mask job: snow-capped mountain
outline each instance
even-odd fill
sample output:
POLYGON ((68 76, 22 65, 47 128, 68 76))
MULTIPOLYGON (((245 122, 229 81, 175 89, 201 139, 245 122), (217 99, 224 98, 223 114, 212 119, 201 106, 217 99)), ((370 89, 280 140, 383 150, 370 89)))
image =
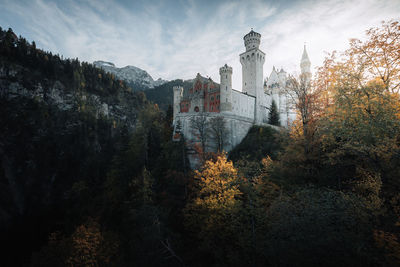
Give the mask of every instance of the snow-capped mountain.
POLYGON ((101 61, 94 61, 93 63, 96 67, 104 69, 104 70, 113 74, 119 79, 123 80, 129 84, 133 89, 138 90, 143 90, 153 88, 157 86, 161 85, 169 81, 162 80, 161 78, 154 80, 146 71, 134 66, 128 66, 120 68, 116 67, 113 63, 109 62, 101 61))

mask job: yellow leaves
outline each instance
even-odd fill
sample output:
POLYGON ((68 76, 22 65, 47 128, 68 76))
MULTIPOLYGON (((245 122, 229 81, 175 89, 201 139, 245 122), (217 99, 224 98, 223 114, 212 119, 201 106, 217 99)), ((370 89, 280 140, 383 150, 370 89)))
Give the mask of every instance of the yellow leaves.
POLYGON ((86 223, 78 226, 73 234, 71 238, 71 242, 72 248, 70 256, 67 259, 67 265, 72 266, 97 266, 102 265, 105 263, 110 262, 111 257, 115 255, 118 250, 119 245, 117 241, 115 240, 110 241, 106 240, 100 228, 100 226, 95 220, 89 219, 86 223))
POLYGON ((79 225, 72 236, 72 255, 68 259, 68 264, 72 266, 81 265, 86 265, 84 266, 93 265, 98 265, 97 260, 97 255, 100 245, 103 240, 103 238, 100 232, 99 226, 95 221, 91 221, 86 225, 79 225))
POLYGON ((268 157, 262 159, 262 163, 263 167, 267 170, 270 168, 273 163, 273 161, 270 156, 266 156, 268 157))
POLYGON ((374 97, 386 93, 398 93, 400 85, 400 25, 398 21, 383 22, 381 28, 373 28, 367 31, 367 38, 364 42, 357 39, 350 40, 350 48, 340 55, 339 60, 335 52, 325 59, 323 66, 319 68, 315 84, 316 87, 323 91, 326 105, 326 111, 330 112, 329 106, 335 103, 342 106, 346 105, 369 112, 367 105, 372 102, 378 103, 374 97))
POLYGON ((385 85, 381 78, 377 77, 372 78, 371 80, 367 81, 366 85, 367 87, 384 88, 385 85))
POLYGON ((303 137, 303 131, 302 122, 299 116, 297 119, 293 121, 292 125, 289 132, 291 138, 296 140, 302 137, 303 137))
POLYGON ((198 180, 200 189, 198 195, 199 196, 195 201, 196 205, 204 205, 210 208, 225 208, 234 205, 236 196, 240 195, 237 183, 237 171, 234 167, 232 162, 227 160, 225 155, 219 155, 214 163, 212 160, 205 161, 202 171, 195 171, 195 179, 198 180))
POLYGON ((340 55, 340 61, 334 53, 325 60, 323 67, 319 68, 316 85, 325 91, 326 105, 321 116, 322 122, 321 129, 334 135, 334 138, 321 138, 327 140, 348 142, 349 148, 363 151, 366 145, 369 149, 388 150, 382 146, 383 140, 390 139, 395 140, 398 135, 400 124, 400 97, 398 93, 400 78, 400 26, 399 21, 383 22, 381 27, 367 30, 367 40, 361 41, 353 38, 350 42, 350 48, 340 55))
POLYGON ((351 58, 363 73, 365 78, 368 80, 375 78, 379 78, 384 85, 385 90, 398 93, 400 85, 400 25, 399 21, 390 21, 388 22, 383 22, 381 27, 377 28, 372 28, 367 31, 367 40, 365 41, 354 39, 350 42, 350 49, 347 50, 345 54, 351 58))
POLYGON ((208 235, 213 235, 217 234, 213 231, 220 231, 220 229, 226 229, 230 226, 231 222, 239 208, 240 201, 238 198, 241 194, 238 183, 238 172, 231 162, 227 160, 226 155, 218 155, 215 161, 209 160, 205 162, 201 171, 195 171, 195 179, 197 182, 197 191, 193 200, 185 207, 185 223, 188 228, 201 238, 208 235))

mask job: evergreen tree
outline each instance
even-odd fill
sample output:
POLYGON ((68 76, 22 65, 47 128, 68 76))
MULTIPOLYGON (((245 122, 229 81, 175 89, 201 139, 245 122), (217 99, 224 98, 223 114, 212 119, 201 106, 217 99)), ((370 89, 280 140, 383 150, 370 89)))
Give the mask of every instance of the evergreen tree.
POLYGON ((271 107, 270 106, 270 111, 268 119, 268 123, 272 125, 280 126, 280 120, 278 111, 277 106, 274 100, 272 100, 271 107))

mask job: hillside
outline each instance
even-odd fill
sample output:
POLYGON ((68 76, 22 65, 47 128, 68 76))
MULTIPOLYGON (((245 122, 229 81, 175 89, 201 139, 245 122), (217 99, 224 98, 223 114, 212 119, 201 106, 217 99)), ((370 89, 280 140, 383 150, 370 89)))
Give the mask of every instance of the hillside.
POLYGON ((36 48, 35 43, 28 43, 23 37, 17 38, 11 29, 4 31, 0 29, 0 114, 0 157, 1 161, 0 176, 0 229, 3 240, 8 240, 10 256, 18 247, 21 254, 19 258, 21 264, 29 260, 32 247, 36 247, 46 239, 49 229, 54 228, 56 222, 62 219, 65 215, 62 211, 66 202, 71 196, 70 188, 73 184, 84 180, 90 184, 91 190, 101 187, 102 181, 114 154, 119 151, 129 133, 136 129, 139 112, 149 105, 143 93, 135 93, 126 83, 87 63, 74 59, 64 59, 58 55, 54 55, 36 48))

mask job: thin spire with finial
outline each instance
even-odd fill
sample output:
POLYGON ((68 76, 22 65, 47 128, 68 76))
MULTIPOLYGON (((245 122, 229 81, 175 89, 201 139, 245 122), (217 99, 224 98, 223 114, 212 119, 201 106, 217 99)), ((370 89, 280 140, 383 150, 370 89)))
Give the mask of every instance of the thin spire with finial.
POLYGON ((306 42, 304 42, 304 47, 301 61, 309 61, 309 59, 306 48, 306 42))
POLYGON ((304 42, 304 48, 300 64, 302 74, 303 73, 311 73, 310 70, 311 63, 309 58, 308 55, 306 48, 306 42, 304 42))

